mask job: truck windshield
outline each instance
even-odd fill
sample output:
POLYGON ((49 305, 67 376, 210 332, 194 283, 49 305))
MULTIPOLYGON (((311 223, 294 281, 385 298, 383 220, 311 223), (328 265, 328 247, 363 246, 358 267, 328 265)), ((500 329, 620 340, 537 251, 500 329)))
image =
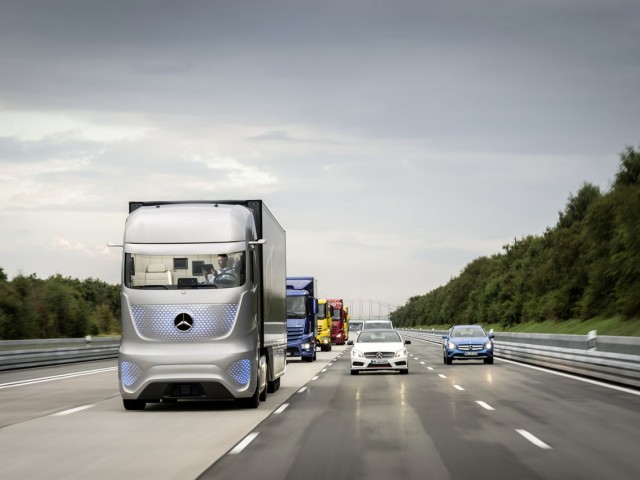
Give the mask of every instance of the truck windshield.
POLYGON ((316 318, 321 319, 327 318, 326 317, 326 312, 327 304, 318 304, 318 313, 316 314, 316 318))
POLYGON ((305 300, 306 297, 302 296, 287 296, 287 318, 305 318, 306 315, 305 300))
POLYGON ((343 310, 335 308, 333 312, 332 318, 334 321, 341 320, 342 318, 342 311, 343 310))
POLYGON ((182 255, 150 255, 126 253, 124 257, 124 283, 127 288, 149 289, 219 288, 232 288, 244 285, 246 276, 245 251, 228 253, 192 254, 186 252, 182 255))

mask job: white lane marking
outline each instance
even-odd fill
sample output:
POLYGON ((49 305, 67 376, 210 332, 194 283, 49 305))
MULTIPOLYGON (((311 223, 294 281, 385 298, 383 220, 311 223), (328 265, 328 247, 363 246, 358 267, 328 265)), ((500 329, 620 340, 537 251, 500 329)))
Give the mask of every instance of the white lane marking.
POLYGON ((0 384, 0 389, 10 388, 15 387, 29 385, 46 382, 64 379, 73 378, 81 376, 117 370, 117 367, 110 367, 108 368, 100 369, 64 374, 53 376, 19 381, 0 384))
POLYGON ((553 447, 551 447, 547 444, 532 434, 525 430, 521 429, 516 429, 517 432, 532 443, 540 448, 545 449, 550 449, 553 447))
POLYGON ((86 405, 67 410, 56 413, 51 415, 52 416, 62 416, 78 412, 87 409, 94 407, 96 405, 90 404, 92 405, 86 405))
POLYGON ((447 378, 444 374, 438 374, 439 377, 444 379, 447 378))
POLYGON ((640 396, 640 391, 628 389, 628 388, 612 385, 595 380, 584 378, 566 373, 551 370, 541 367, 521 363, 502 358, 496 358, 497 360, 508 363, 545 372, 548 373, 573 379, 611 389, 616 390, 635 395, 640 396))
POLYGON ((424 361, 420 361, 421 364, 425 365, 425 362, 424 361))
POLYGON ((458 390, 462 391, 466 390, 464 388, 459 385, 454 384, 453 387, 458 390))
POLYGON ((428 368, 427 366, 427 369, 433 371, 434 369, 434 368, 429 366, 428 368))
POLYGON ((315 376, 310 380, 314 381, 318 379, 320 377, 317 375, 315 376))
POLYGON ((280 414, 290 405, 287 403, 283 403, 279 408, 274 411, 274 414, 280 414))
POLYGON ((308 388, 305 386, 303 387, 296 392, 298 393, 302 393, 308 388))
POLYGON ((493 407, 482 401, 476 401, 476 403, 487 410, 495 410, 493 407))
POLYGON ((241 452, 258 436, 259 432, 253 432, 248 435, 229 452, 230 455, 235 455, 240 453, 241 452))
POLYGON ((327 371, 327 369, 325 368, 320 371, 323 372, 323 373, 327 371))

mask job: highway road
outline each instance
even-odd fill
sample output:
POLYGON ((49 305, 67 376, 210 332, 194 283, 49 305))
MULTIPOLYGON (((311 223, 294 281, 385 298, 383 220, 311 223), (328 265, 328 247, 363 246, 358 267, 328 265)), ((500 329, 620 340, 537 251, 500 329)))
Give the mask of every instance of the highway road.
POLYGON ((440 346, 413 338, 409 376, 390 372, 370 372, 356 376, 349 375, 348 347, 334 347, 333 352, 318 352, 318 362, 290 361, 280 389, 254 410, 244 410, 225 403, 151 404, 143 411, 124 411, 118 391, 115 360, 0 373, 0 479, 244 479, 494 479, 640 479, 640 390, 616 388, 497 359, 494 365, 472 362, 443 365, 440 346))

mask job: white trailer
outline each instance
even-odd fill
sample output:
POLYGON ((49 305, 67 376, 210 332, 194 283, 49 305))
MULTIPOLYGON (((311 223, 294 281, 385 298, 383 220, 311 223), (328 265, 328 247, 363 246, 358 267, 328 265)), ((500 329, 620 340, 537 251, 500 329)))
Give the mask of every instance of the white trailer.
POLYGON ((286 327, 286 233, 261 200, 241 201, 186 201, 130 202, 124 233, 121 304, 122 336, 118 365, 120 389, 125 410, 145 409, 146 403, 188 400, 233 400, 243 407, 256 408, 266 395, 277 390, 286 367, 287 332, 286 327))

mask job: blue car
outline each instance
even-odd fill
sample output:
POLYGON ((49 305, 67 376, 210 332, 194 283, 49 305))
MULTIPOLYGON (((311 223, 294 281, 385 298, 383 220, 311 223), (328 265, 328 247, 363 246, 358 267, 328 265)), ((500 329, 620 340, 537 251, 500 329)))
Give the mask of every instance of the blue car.
POLYGON ((444 364, 451 365, 454 360, 474 360, 483 359, 485 364, 493 364, 493 356, 494 348, 493 344, 494 334, 492 333, 487 334, 481 326, 477 325, 455 325, 449 330, 448 335, 443 336, 443 360, 444 364))

